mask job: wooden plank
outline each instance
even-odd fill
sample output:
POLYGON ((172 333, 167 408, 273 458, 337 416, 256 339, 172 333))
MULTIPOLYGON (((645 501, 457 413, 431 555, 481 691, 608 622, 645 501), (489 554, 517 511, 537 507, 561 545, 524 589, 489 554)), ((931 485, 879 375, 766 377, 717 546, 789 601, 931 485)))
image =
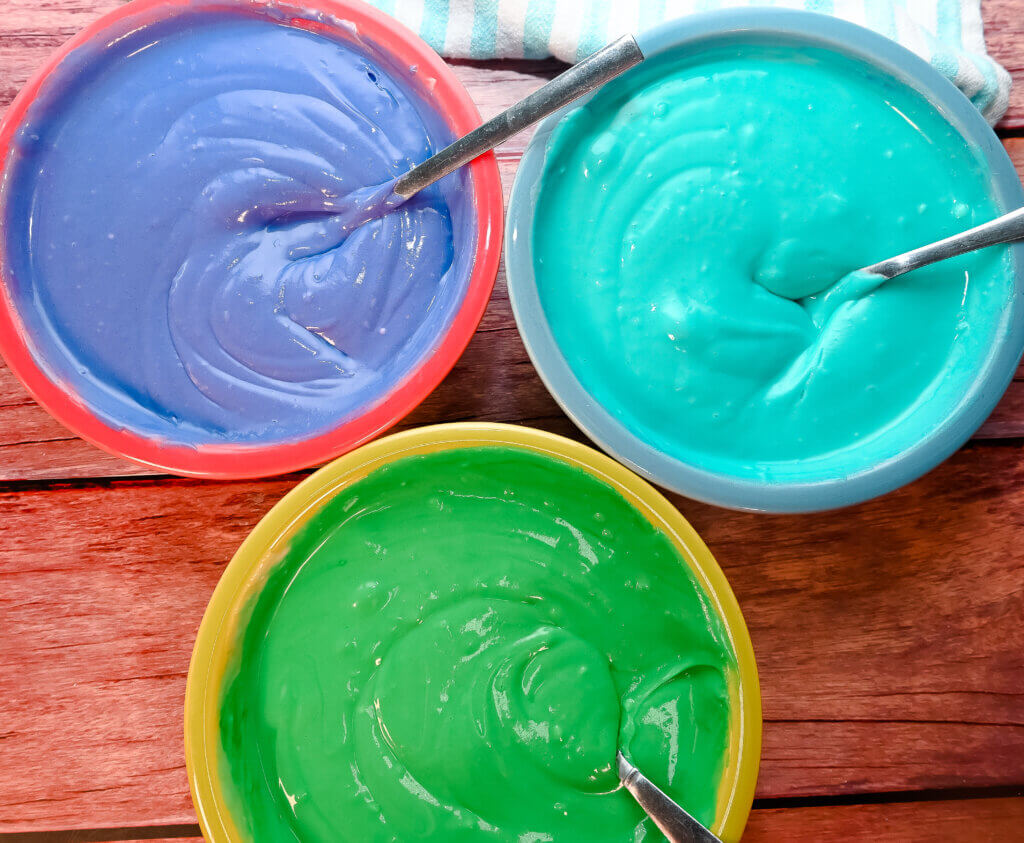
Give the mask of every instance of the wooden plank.
MULTIPOLYGON (((1024 782, 1020 599, 1014 597, 1015 544, 1024 456, 1016 447, 974 448, 903 492, 834 517, 764 519, 679 502, 719 555, 745 607, 762 665, 767 723, 760 795, 785 796, 1013 784, 1024 782), (941 523, 943 508, 957 510, 957 524, 941 523)), ((191 637, 223 563, 260 514, 290 486, 288 481, 239 484, 134 481, 0 497, 0 651, 8 656, 1 680, 0 831, 193 822, 180 757, 180 704, 191 637)), ((563 432, 573 431, 532 372, 512 323, 502 280, 471 349, 444 385, 406 423, 465 418, 518 419, 563 432)), ((969 824, 972 839, 1011 839, 1021 828, 1020 800, 970 800, 965 802, 759 810, 752 819, 748 839, 945 839, 969 824)), ((30 401, 6 370, 0 368, 0 471, 19 478, 110 476, 141 471, 72 437, 30 401)), ((6 104, 29 73, 54 47, 112 3, 8 0, 0 27, 0 105, 6 104)), ((459 63, 456 70, 488 117, 556 72, 555 63, 459 63)), ((1021 76, 1021 0, 985 0, 993 52, 1021 76)), ((1021 436, 1024 426, 1016 384, 986 427, 985 436, 1021 436)), ((505 188, 525 139, 502 148, 505 188)), ((1006 126, 1024 127, 1019 85, 1006 126)), ((1008 142, 1019 167, 1022 140, 1008 142)))
POLYGON ((999 125, 1000 130, 1024 130, 1024 0, 981 0, 986 42, 989 53, 1008 70, 1013 80, 1009 108, 999 125))
MULTIPOLYGON (((493 295, 477 333, 448 378, 397 428, 464 419, 493 420, 532 424, 541 419, 562 419, 555 423, 560 433, 573 429, 534 371, 516 328, 506 288, 504 264, 501 264, 493 295)), ((0 480, 35 480, 86 477, 112 477, 151 474, 148 469, 107 454, 74 436, 35 403, 0 359, 0 480)), ((981 438, 1008 438, 1024 436, 1024 381, 1014 382, 992 417, 977 434, 981 438)), ((518 154, 500 155, 499 164, 507 200, 518 162, 518 154)), ((1024 174, 1024 138, 1013 138, 1005 142, 1019 170, 1024 174)))
POLYGON ((27 80, 55 49, 103 14, 121 5, 117 0, 4 0, 3 14, 0 18, 0 109, 5 109, 27 80))
MULTIPOLYGON (((1014 444, 973 445, 918 482, 889 497, 832 515, 770 517, 733 513, 682 500, 676 502, 707 541, 728 574, 747 618, 759 660, 766 722, 760 797, 788 797, 1020 785, 1024 780, 1024 598, 1020 585, 1024 507, 1024 449, 1014 444)), ((0 495, 0 650, 5 656, 0 681, 3 762, 0 766, 0 832, 193 823, 182 762, 181 727, 183 689, 193 635, 223 565, 258 518, 294 483, 288 480, 225 484, 143 479, 60 486, 0 495)))
POLYGON ((1004 439, 1024 437, 1024 383, 1019 370, 1015 379, 1010 385, 997 407, 975 435, 975 439, 1004 439))
MULTIPOLYGON (((969 839, 973 843, 1003 843, 1020 839, 1024 821, 1024 798, 980 798, 976 799, 803 807, 757 808, 752 812, 743 837, 744 843, 774 843, 778 841, 811 840, 817 843, 932 843, 943 840, 969 839)), ((153 843, 199 843, 201 837, 153 840, 153 843)))
POLYGON ((759 809, 752 812, 743 841, 747 843, 806 840, 822 843, 885 843, 933 843, 946 840, 969 840, 973 843, 1003 843, 1021 839, 1024 826, 1024 798, 1003 798, 879 804, 770 809, 759 809))

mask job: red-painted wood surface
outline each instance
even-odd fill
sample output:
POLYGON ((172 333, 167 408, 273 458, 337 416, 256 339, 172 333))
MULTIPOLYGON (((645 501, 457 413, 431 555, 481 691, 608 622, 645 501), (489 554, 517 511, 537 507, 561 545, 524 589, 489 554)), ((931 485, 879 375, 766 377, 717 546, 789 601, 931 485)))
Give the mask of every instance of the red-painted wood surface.
MULTIPOLYGON (((976 440, 928 476, 900 492, 844 512, 810 517, 762 517, 726 512, 678 498, 674 501, 706 539, 728 575, 749 622, 763 683, 765 731, 762 771, 747 840, 1024 840, 1024 446, 1024 376, 1023 372, 976 440)), ((182 697, 192 639, 206 602, 228 558, 254 523, 296 480, 208 483, 145 476, 145 470, 102 453, 68 433, 33 403, 0 363, 0 581, 0 835, 33 833, 32 840, 192 839, 198 834, 185 782, 181 732, 182 697)), ((502 276, 481 328, 453 373, 405 424, 464 419, 517 421, 578 436, 533 372, 512 321, 502 276)), ((0 109, 53 48, 115 3, 110 0, 2 0, 0 11, 0 109)), ((1024 168, 1024 74, 1024 0, 985 0, 989 46, 1019 80, 1002 132, 1019 172, 1024 168)), ((456 69, 487 117, 534 88, 558 69, 555 63, 458 63, 456 69)), ((526 140, 518 137, 498 154, 507 191, 526 140)))
MULTIPOLYGON (((1024 799, 993 798, 935 802, 918 802, 791 808, 763 808, 754 810, 744 836, 745 843, 778 843, 782 841, 813 841, 817 843, 936 843, 940 841, 963 840, 973 843, 1006 843, 1020 840, 1024 821, 1024 799)), ((180 839, 162 840, 153 843, 199 843, 198 838, 188 841, 180 839)))
MULTIPOLYGON (((972 445, 925 478, 896 494, 837 514, 769 518, 723 511, 677 498, 680 509, 707 540, 731 580, 750 626, 762 677, 766 727, 759 797, 770 798, 1017 786, 1024 783, 1024 601, 1019 543, 1024 530, 1024 446, 972 445)), ((0 496, 0 618, 0 646, 7 668, 0 672, 4 764, 0 768, 0 830, 125 826, 188 822, 191 817, 181 747, 181 706, 192 636, 223 566, 251 526, 293 483, 288 479, 247 483, 199 483, 182 480, 138 479, 14 489, 0 496)))

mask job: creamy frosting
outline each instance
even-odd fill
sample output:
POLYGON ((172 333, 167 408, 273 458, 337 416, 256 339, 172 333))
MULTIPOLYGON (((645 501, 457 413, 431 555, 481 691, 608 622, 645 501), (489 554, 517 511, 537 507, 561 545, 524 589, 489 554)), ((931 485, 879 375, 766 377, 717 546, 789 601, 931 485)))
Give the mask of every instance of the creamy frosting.
POLYGON ((953 410, 989 356, 1014 289, 1008 249, 999 247, 948 261, 881 284, 851 271, 996 217, 986 167, 955 128, 918 93, 860 61, 796 44, 773 47, 752 39, 660 54, 607 86, 555 128, 547 148, 531 236, 539 297, 557 343, 579 382, 612 416, 643 441, 693 466, 733 476, 781 481, 850 475, 915 445, 953 410))
POLYGON ((461 172, 396 208, 373 191, 450 141, 450 130, 411 81, 414 68, 398 67, 384 52, 340 25, 313 32, 263 13, 191 9, 75 52, 54 74, 20 132, 5 175, 5 246, 13 274, 13 293, 37 359, 96 413, 117 426, 183 443, 291 440, 324 431, 380 401, 420 363, 443 335, 465 291, 474 247, 474 210, 461 172))
POLYGON ((705 824, 716 821, 723 769, 730 761, 736 657, 715 606, 672 541, 614 490, 596 477, 552 458, 513 448, 489 446, 460 448, 397 460, 341 490, 303 525, 245 610, 224 683, 220 721, 223 785, 234 822, 250 839, 319 841, 418 840, 620 841, 658 838, 658 833, 618 782, 614 761, 618 747, 705 824))

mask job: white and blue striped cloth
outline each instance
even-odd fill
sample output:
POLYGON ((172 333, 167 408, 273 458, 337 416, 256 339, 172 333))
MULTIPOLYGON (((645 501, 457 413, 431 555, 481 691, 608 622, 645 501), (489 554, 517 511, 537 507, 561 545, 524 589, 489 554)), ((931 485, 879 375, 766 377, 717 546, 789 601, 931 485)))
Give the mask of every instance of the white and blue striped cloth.
MULTIPOLYGON (((578 61, 623 33, 642 31, 664 21, 692 13, 728 6, 754 5, 743 0, 369 0, 373 5, 398 18, 441 54, 453 58, 539 58, 553 56, 568 62, 578 61)), ((1008 73, 987 55, 984 42, 979 0, 778 0, 757 5, 774 5, 828 13, 876 30, 919 54, 957 85, 975 104, 992 124, 1007 110, 1010 82, 1008 73)))

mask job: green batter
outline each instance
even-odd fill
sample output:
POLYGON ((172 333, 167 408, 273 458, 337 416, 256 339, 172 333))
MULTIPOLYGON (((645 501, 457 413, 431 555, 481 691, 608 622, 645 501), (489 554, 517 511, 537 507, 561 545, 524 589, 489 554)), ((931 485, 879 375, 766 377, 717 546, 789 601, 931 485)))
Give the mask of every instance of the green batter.
POLYGON ((997 217, 986 166, 953 126, 919 93, 864 63, 825 50, 748 40, 658 54, 610 84, 561 122, 548 143, 531 236, 535 274, 543 310, 565 359, 586 391, 636 437, 682 462, 738 478, 782 482, 854 475, 919 443, 951 414, 985 363, 1008 318, 1013 289, 1009 251, 1001 246, 947 261, 880 285, 850 272, 997 217))
POLYGON ((343 490, 309 520, 254 601, 224 688, 221 717, 222 773, 233 815, 243 832, 256 841, 515 840, 522 843, 657 840, 661 836, 618 784, 613 765, 617 746, 703 822, 712 823, 730 735, 730 682, 735 682, 735 655, 713 607, 673 543, 605 482, 567 464, 517 448, 471 447, 400 459, 343 490))

